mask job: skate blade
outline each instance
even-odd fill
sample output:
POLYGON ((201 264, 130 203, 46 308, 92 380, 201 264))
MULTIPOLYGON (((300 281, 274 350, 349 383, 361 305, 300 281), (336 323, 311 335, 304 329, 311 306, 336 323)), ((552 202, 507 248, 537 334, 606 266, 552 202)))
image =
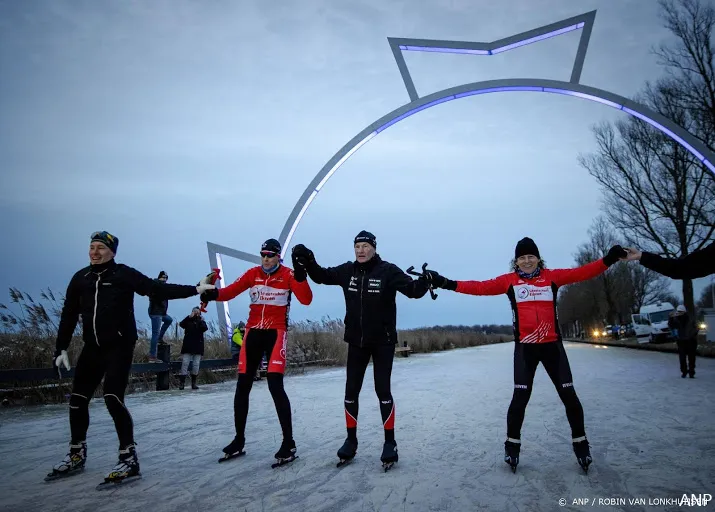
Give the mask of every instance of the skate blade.
POLYGON ((271 465, 271 468, 274 469, 284 465, 288 464, 298 458, 298 455, 283 459, 277 459, 278 462, 275 463, 271 465))
POLYGON ((132 476, 123 478, 124 479, 112 480, 106 480, 102 483, 99 484, 96 488, 96 490, 105 490, 120 487, 131 483, 140 480, 143 476, 140 474, 132 476))
POLYGON ((44 479, 45 482, 48 482, 56 480, 68 478, 72 476, 84 472, 84 467, 76 470, 65 472, 49 473, 44 479))
POLYGON ((220 463, 245 455, 246 451, 242 451, 232 454, 226 454, 218 460, 218 463, 220 463))
POLYGON ((354 460, 354 458, 344 459, 341 458, 339 462, 337 463, 336 467, 339 468, 349 464, 354 460))
POLYGON ((394 462, 383 462, 382 465, 384 472, 386 472, 392 468, 396 462, 397 461, 392 461, 394 462))

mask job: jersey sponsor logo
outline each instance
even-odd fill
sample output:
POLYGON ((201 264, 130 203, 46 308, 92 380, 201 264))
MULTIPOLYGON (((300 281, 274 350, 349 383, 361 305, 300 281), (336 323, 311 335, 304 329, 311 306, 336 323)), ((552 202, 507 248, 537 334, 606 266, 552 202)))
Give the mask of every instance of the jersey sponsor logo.
POLYGON ((566 383, 562 384, 562 388, 573 387, 573 383, 571 382, 566 383))
POLYGON ((252 304, 258 304, 280 306, 287 306, 289 302, 288 298, 289 290, 274 288, 270 286, 260 285, 254 285, 249 292, 250 299, 252 304))
POLYGON ((387 405, 387 404, 391 404, 392 402, 391 400, 387 400, 385 401, 381 401, 381 403, 387 405))
POLYGON ((369 278, 368 283, 368 288, 380 288, 382 283, 382 279, 369 278))
POLYGON ((518 285, 514 287, 516 300, 517 302, 534 301, 554 301, 553 291, 550 286, 538 286, 525 284, 523 285, 518 285))
POLYGON ((279 365, 283 365, 283 362, 278 360, 272 360, 271 363, 274 364, 279 365))
POLYGON ((528 389, 528 386, 523 384, 516 384, 513 386, 517 389, 528 389))
POLYGON ((108 282, 103 282, 102 285, 105 286, 110 286, 113 284, 108 282))

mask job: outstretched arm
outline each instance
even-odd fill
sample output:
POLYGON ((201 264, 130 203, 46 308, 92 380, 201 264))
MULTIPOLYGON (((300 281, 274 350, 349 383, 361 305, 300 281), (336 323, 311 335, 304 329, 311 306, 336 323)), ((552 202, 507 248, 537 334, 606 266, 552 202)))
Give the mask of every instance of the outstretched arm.
POLYGON ((608 267, 603 263, 603 258, 580 267, 569 269, 555 269, 550 271, 550 275, 554 283, 559 286, 562 286, 591 279, 601 274, 606 271, 608 267))
POLYGON ((474 295, 499 295, 507 292, 510 284, 507 274, 503 275, 491 280, 483 281, 457 281, 451 280, 431 270, 427 270, 425 276, 428 283, 431 283, 434 288, 440 288, 454 291, 465 294, 474 295))
POLYGON ((428 290, 428 282, 424 279, 413 279, 407 274, 394 264, 392 264, 390 273, 387 280, 387 284, 388 288, 394 289, 409 298, 419 299, 425 295, 428 290))
POLYGON ((228 301, 234 298, 248 289, 251 285, 249 277, 250 270, 244 273, 244 274, 231 284, 226 287, 210 292, 212 291, 207 292, 208 295, 216 296, 211 300, 222 301, 228 301))
POLYGON ((313 252, 302 244, 297 244, 292 251, 292 257, 294 268, 304 268, 308 275, 316 284, 335 285, 342 285, 341 274, 341 270, 343 266, 323 268, 316 261, 313 252))
POLYGON ((602 259, 587 264, 573 269, 555 269, 550 272, 551 279, 557 286, 561 286, 591 279, 603 273, 612 265, 621 260, 625 260, 628 252, 619 245, 614 245, 602 259))
POLYGON ((673 279, 693 279, 703 277, 715 273, 715 241, 709 245, 698 251, 696 251, 681 259, 665 258, 649 252, 642 252, 632 248, 627 248, 629 260, 640 260, 640 264, 648 268, 673 279))
POLYGON ((152 279, 133 268, 126 266, 127 274, 130 285, 135 292, 143 296, 152 296, 156 299, 166 299, 170 300, 186 298, 194 296, 198 294, 197 286, 191 285, 187 285, 171 284, 152 279))

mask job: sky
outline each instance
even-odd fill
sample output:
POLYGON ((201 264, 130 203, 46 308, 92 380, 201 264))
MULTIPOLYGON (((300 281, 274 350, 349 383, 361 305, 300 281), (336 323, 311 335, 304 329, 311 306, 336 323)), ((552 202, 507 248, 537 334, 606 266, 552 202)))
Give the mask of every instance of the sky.
MULTIPOLYGON (((256 254, 265 239, 277 237, 303 190, 334 153, 362 129, 409 100, 386 37, 491 41, 597 9, 597 14, 580 82, 632 98, 646 82, 663 75, 652 48, 670 37, 659 21, 657 2, 629 0, 503 0, 347 1, 307 0, 300 2, 153 0, 114 2, 76 1, 26 2, 0 0, 0 286, 5 304, 10 286, 37 296, 46 288, 63 293, 71 276, 88 263, 87 250, 91 232, 106 229, 120 238, 117 260, 153 277, 164 269, 173 283, 194 284, 209 271, 207 241, 256 254)), ((601 191, 577 159, 595 149, 592 126, 628 115, 597 103, 559 95, 511 92, 459 99, 421 112, 387 129, 356 152, 325 185, 305 215, 291 243, 309 246, 323 267, 354 259, 352 238, 363 228, 375 233, 380 256, 404 269, 425 263, 450 279, 488 279, 506 272, 517 240, 530 235, 551 268, 574 266, 574 254, 601 208, 601 191)), ((577 31, 491 57, 407 52, 406 61, 420 96, 463 83, 510 77, 569 79, 581 31, 577 31)), ((437 301, 398 299, 398 328, 442 324, 511 324, 507 297, 470 297, 442 290, 437 301)), ((343 318, 345 305, 340 288, 315 285, 312 306, 292 305, 291 319, 343 318)), ((224 256, 225 277, 232 282, 252 265, 224 256)), ((168 314, 182 319, 196 303, 196 299, 171 301, 168 314)), ((249 298, 241 295, 230 304, 234 322, 247 317, 249 298)), ((137 321, 147 325, 147 299, 136 296, 137 321)), ((708 278, 694 283, 697 299, 708 278)))

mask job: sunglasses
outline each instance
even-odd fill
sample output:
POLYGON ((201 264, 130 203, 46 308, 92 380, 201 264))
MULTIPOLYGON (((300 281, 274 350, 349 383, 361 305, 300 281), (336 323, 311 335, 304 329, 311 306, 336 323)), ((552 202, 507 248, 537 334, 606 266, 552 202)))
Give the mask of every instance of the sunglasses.
POLYGON ((263 251, 259 254, 261 254, 261 257, 267 258, 271 258, 279 255, 275 252, 263 251))

